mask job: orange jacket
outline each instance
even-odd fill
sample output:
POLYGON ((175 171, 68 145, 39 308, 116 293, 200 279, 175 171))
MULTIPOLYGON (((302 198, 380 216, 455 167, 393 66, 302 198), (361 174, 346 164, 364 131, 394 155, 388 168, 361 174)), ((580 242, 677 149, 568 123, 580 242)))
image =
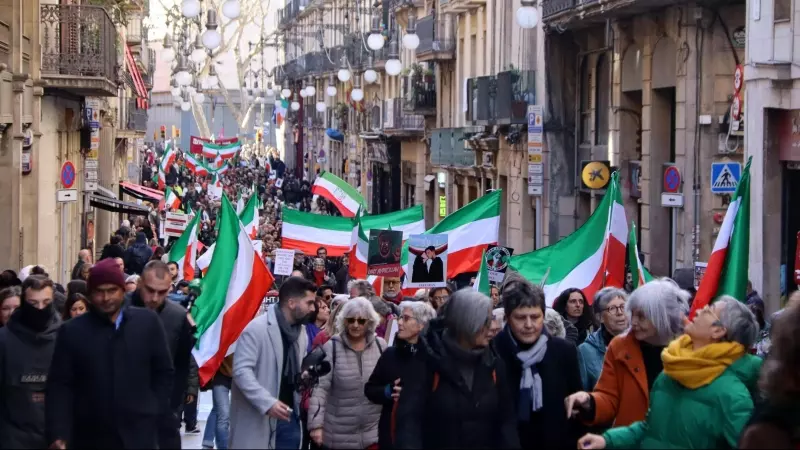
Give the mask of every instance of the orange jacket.
POLYGON ((591 425, 597 425, 613 422, 614 427, 625 426, 645 419, 649 404, 649 391, 644 363, 639 343, 631 332, 623 336, 615 337, 608 346, 599 380, 591 394, 595 402, 595 418, 591 425))

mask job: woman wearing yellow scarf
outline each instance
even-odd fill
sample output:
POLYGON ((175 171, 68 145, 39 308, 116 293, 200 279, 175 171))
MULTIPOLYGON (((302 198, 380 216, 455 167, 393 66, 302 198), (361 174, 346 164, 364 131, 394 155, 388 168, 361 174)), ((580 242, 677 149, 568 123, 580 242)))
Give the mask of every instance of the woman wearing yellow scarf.
POLYGON ((649 412, 645 420, 623 427, 614 428, 601 435, 587 434, 578 441, 578 449, 626 448, 656 449, 671 448, 735 448, 741 431, 748 421, 753 410, 751 390, 755 388, 761 365, 761 359, 747 353, 757 337, 758 325, 754 316, 745 305, 730 297, 722 297, 713 304, 699 311, 693 321, 685 326, 685 334, 671 343, 662 353, 664 371, 656 380, 651 391, 649 412))

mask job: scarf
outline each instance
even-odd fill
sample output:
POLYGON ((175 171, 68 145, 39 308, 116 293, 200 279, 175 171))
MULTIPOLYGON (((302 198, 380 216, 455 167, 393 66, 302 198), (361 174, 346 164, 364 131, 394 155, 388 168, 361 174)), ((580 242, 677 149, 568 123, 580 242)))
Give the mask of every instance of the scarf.
POLYGON ((520 382, 520 402, 518 412, 518 420, 527 422, 530 418, 531 413, 539 410, 543 407, 542 381, 538 371, 537 365, 541 362, 546 352, 548 339, 547 335, 542 333, 539 338, 533 346, 526 350, 520 351, 515 355, 522 365, 522 374, 520 382))
POLYGON ((283 344, 288 348, 287 355, 287 359, 284 363, 283 376, 289 376, 292 380, 295 374, 300 373, 300 362, 298 359, 297 352, 294 351, 294 344, 299 337, 301 330, 301 324, 290 325, 286 319, 281 309, 277 307, 275 314, 282 338, 284 340, 283 344))
POLYGON ((683 386, 689 389, 697 389, 711 383, 717 378, 732 364, 745 354, 745 347, 739 343, 731 342, 720 342, 707 345, 697 350, 693 350, 691 337, 683 335, 670 343, 662 353, 662 358, 664 367, 663 372, 683 386))
POLYGON ((316 271, 316 269, 313 273, 315 283, 318 287, 323 285, 325 281, 324 279, 327 272, 323 271, 316 271))

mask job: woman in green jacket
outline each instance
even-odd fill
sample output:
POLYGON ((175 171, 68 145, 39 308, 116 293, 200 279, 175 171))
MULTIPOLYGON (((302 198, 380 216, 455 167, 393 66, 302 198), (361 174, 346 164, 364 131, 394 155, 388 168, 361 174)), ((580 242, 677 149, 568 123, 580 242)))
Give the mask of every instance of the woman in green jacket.
POLYGON ((646 419, 624 427, 613 428, 602 435, 587 434, 578 441, 578 449, 625 448, 658 449, 677 448, 735 448, 740 434, 752 414, 753 402, 750 389, 756 387, 762 359, 747 353, 758 333, 758 324, 747 306, 730 297, 723 296, 713 304, 698 311, 693 321, 685 326, 685 334, 671 343, 662 354, 664 369, 653 385, 650 398, 650 408, 646 419))

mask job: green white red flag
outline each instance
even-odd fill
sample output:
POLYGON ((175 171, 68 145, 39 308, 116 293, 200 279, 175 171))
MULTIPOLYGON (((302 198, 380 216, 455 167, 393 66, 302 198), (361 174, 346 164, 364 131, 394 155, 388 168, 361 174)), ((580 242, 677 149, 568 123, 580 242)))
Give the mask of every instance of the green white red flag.
POLYGON ((172 211, 180 208, 181 202, 180 198, 175 191, 175 190, 168 186, 165 191, 165 207, 167 211, 172 211))
POLYGON ((625 279, 625 253, 628 234, 627 222, 622 200, 618 174, 614 173, 601 203, 590 217, 579 229, 552 245, 530 252, 512 256, 510 266, 514 270, 533 283, 543 284, 547 304, 551 305, 557 296, 567 288, 580 288, 591 302, 596 292, 604 286, 623 287, 625 279))
POLYGON ((486 252, 484 251, 481 257, 480 267, 476 276, 475 281, 473 285, 473 289, 486 295, 487 296, 491 295, 490 285, 487 262, 485 256, 486 252))
POLYGON ((423 206, 417 205, 400 211, 376 215, 357 215, 354 220, 354 224, 350 240, 349 273, 352 278, 367 279, 367 259, 369 243, 368 238, 371 230, 386 230, 403 231, 403 243, 412 235, 425 233, 425 226, 423 206))
POLYGON ((629 267, 632 277, 632 287, 635 289, 644 284, 653 280, 654 278, 644 267, 640 258, 639 257, 639 250, 637 241, 636 226, 632 221, 628 241, 628 259, 629 267))
POLYGON ((197 250, 199 221, 200 215, 196 214, 187 227, 178 239, 173 245, 169 253, 169 261, 175 261, 178 265, 178 280, 192 281, 195 277, 195 270, 197 250))
POLYGON ((192 353, 197 362, 200 384, 204 385, 214 376, 223 360, 232 351, 232 347, 244 328, 253 318, 262 304, 263 299, 274 282, 274 278, 254 249, 249 237, 229 201, 223 197, 220 215, 220 226, 216 251, 207 275, 203 280, 203 292, 197 299, 191 312, 197 326, 197 344, 192 353))
POLYGON ((334 203, 344 217, 354 217, 360 209, 366 211, 367 205, 365 200, 358 191, 344 180, 328 172, 323 172, 316 179, 312 188, 312 194, 321 196, 334 203))
POLYGON ((241 148, 241 143, 237 141, 230 143, 218 144, 211 142, 204 142, 203 145, 202 153, 205 158, 212 159, 218 159, 225 160, 233 158, 241 148))
POLYGON ((349 250, 354 226, 352 219, 347 217, 325 216, 284 208, 282 216, 281 248, 301 251, 306 255, 316 255, 318 247, 326 247, 328 256, 335 257, 343 256, 349 250))
POLYGON ((722 225, 718 234, 703 277, 693 301, 690 313, 690 318, 694 317, 696 311, 708 305, 721 296, 728 295, 742 302, 746 302, 748 276, 749 252, 750 198, 750 168, 752 157, 750 157, 745 167, 733 198, 727 209, 722 225))
MULTIPOLYGON (((247 233, 251 240, 254 240, 257 234, 259 216, 255 207, 257 199, 252 195, 248 202, 238 216, 246 233, 247 233)), ((211 263, 214 256, 216 246, 216 242, 214 242, 201 257, 197 259, 197 265, 201 272, 205 274, 209 269, 211 263)), ((261 241, 256 241, 259 243, 253 246, 261 245, 261 241)))

